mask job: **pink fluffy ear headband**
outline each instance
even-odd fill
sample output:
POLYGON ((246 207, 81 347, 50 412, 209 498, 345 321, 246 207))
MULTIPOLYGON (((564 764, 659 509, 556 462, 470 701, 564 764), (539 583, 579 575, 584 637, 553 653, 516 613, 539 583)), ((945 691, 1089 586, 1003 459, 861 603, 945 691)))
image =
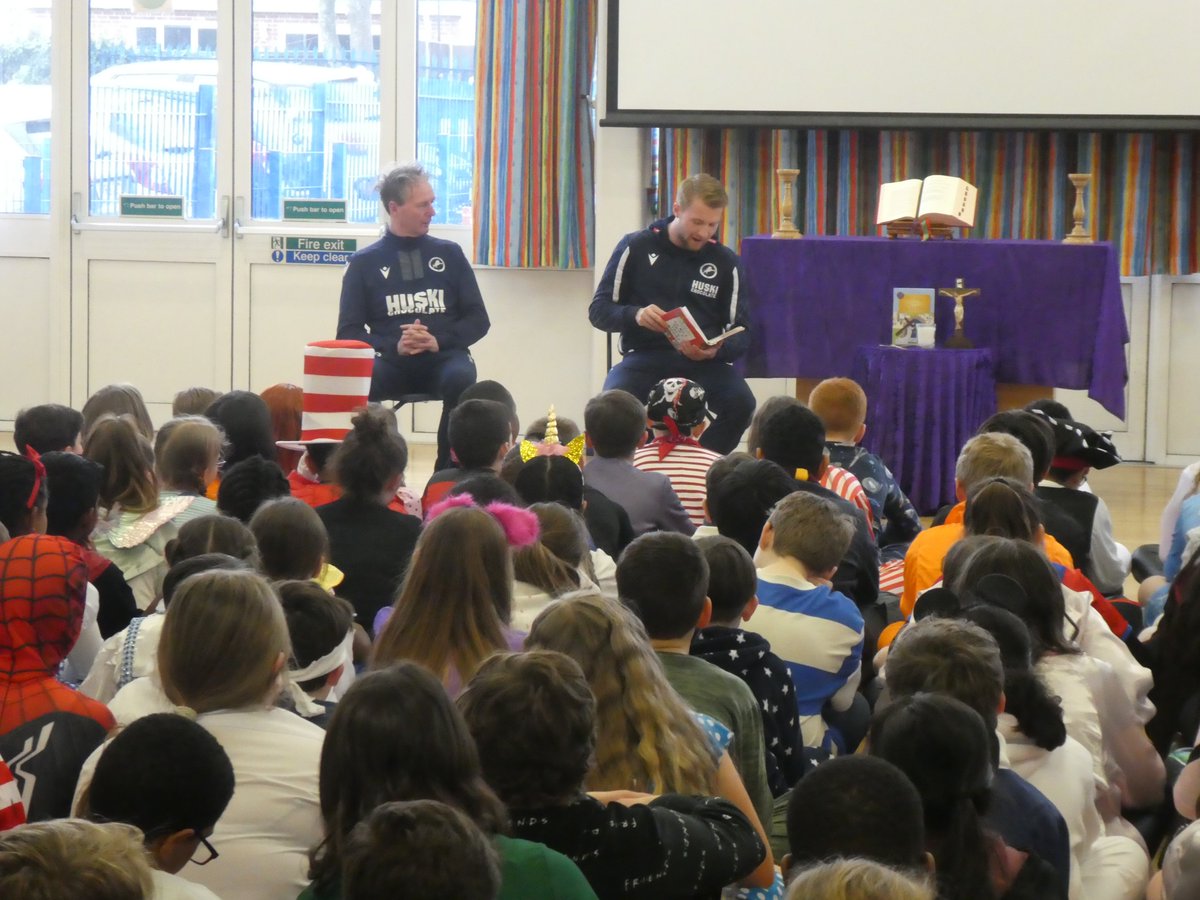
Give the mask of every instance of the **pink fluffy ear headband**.
POLYGON ((503 529, 509 546, 517 550, 535 543, 540 535, 540 523, 535 513, 501 502, 493 502, 481 508, 469 493, 464 493, 448 497, 430 507, 423 521, 427 524, 448 510, 455 508, 474 507, 482 509, 494 518, 503 529))

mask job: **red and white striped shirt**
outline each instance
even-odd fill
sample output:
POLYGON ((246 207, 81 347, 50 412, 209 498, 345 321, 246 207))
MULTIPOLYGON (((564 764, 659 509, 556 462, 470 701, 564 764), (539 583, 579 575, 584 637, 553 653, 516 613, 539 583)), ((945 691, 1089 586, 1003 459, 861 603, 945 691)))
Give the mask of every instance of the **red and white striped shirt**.
POLYGON ((706 497, 706 478, 708 470, 722 456, 691 441, 674 444, 667 455, 660 459, 660 437, 635 452, 633 465, 643 471, 660 473, 667 476, 691 521, 698 527, 704 524, 704 504, 706 497))
POLYGON ((868 498, 858 478, 849 471, 840 467, 829 465, 820 481, 821 485, 854 505, 863 512, 866 519, 868 530, 874 538, 872 524, 872 509, 868 498))

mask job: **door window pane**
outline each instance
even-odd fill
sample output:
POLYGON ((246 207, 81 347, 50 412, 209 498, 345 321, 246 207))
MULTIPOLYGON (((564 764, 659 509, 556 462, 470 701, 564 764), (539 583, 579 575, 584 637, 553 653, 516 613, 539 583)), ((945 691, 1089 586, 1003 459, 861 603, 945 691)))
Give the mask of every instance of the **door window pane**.
POLYGON ((4 5, 4 27, 0 42, 0 213, 47 214, 50 202, 51 94, 50 80, 51 8, 50 0, 8 0, 4 5))
POLYGON ((256 3, 253 13, 252 112, 252 216, 257 219, 280 219, 283 199, 346 199, 348 222, 375 222, 380 212, 374 186, 379 170, 380 118, 377 41, 380 30, 380 4, 371 0, 294 0, 283 11, 277 2, 256 3))
POLYGON ((471 194, 473 179, 475 129, 475 77, 476 3, 472 0, 419 0, 417 110, 418 157, 429 171, 437 197, 435 224, 468 225, 472 223, 471 194))
POLYGON ((183 196, 186 215, 192 218, 214 217, 217 131, 216 106, 217 63, 214 49, 191 49, 192 27, 217 28, 215 3, 206 10, 192 8, 184 18, 176 5, 157 12, 135 11, 136 3, 118 7, 110 2, 92 2, 90 17, 89 209, 93 216, 118 215, 120 194, 183 196))

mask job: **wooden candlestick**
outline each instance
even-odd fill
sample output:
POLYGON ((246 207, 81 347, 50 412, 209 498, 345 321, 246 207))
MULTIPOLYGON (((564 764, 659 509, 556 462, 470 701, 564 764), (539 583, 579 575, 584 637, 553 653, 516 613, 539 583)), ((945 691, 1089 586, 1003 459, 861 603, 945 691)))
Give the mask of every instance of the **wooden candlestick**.
POLYGON ((1073 210, 1074 227, 1070 233, 1062 241, 1069 244, 1090 244, 1094 242, 1094 238, 1084 225, 1086 215, 1084 195, 1090 185, 1092 178, 1091 173, 1077 173, 1067 175, 1075 189, 1075 202, 1073 210))
POLYGON ((779 209, 779 227, 771 236, 777 238, 799 238, 803 235, 797 228, 793 219, 797 180, 799 173, 799 169, 776 169, 777 200, 779 209))

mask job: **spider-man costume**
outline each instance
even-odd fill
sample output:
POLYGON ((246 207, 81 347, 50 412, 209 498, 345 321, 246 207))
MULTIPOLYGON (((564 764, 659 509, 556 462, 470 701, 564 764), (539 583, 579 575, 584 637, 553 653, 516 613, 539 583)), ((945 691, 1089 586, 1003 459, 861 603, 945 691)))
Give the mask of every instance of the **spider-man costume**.
POLYGON ((83 761, 103 740, 115 721, 105 706, 59 683, 54 676, 80 634, 88 572, 78 547, 65 538, 39 535, 25 535, 0 545, 0 753, 13 772, 30 822, 69 815, 71 798, 83 761))

